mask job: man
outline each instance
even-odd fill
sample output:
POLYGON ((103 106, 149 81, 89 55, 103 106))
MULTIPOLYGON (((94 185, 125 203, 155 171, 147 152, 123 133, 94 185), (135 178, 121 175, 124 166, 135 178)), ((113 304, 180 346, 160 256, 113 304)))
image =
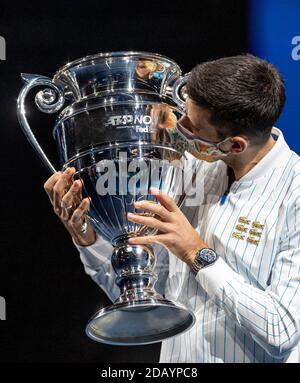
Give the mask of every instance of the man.
MULTIPOLYGON (((290 150, 280 130, 273 127, 281 112, 285 101, 284 85, 281 76, 271 64, 251 55, 238 55, 200 64, 192 70, 187 85, 186 115, 179 120, 179 129, 184 136, 193 141, 193 155, 198 158, 199 168, 204 176, 204 196, 202 204, 196 207, 186 206, 180 211, 169 197, 162 193, 156 195, 162 206, 143 201, 137 208, 155 214, 155 218, 147 216, 129 215, 128 220, 159 229, 156 236, 134 238, 129 241, 133 244, 154 244, 159 262, 156 271, 165 277, 165 285, 159 287, 166 297, 181 302, 194 310, 197 320, 196 324, 187 332, 162 342, 160 362, 298 362, 300 358, 299 348, 300 330, 300 157, 290 150), (167 276, 163 268, 163 264, 169 264, 167 276)), ((73 237, 86 271, 107 294, 113 300, 119 296, 110 263, 111 245, 94 233, 93 229, 89 226, 86 234, 81 233, 82 219, 89 202, 86 198, 71 215, 67 210, 76 195, 80 197, 80 182, 74 182, 69 191, 64 195, 65 186, 72 181, 73 169, 69 169, 64 173, 56 173, 46 182, 45 187, 56 211, 73 237)))

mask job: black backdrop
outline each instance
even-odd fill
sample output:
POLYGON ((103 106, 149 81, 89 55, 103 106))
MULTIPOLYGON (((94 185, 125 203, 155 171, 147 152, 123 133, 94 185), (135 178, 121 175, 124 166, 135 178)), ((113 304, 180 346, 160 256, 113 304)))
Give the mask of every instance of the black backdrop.
MULTIPOLYGON (((20 3, 0 1, 0 35, 6 39, 7 60, 0 62, 0 145, 1 171, 0 204, 0 295, 7 299, 7 321, 0 321, 0 361, 39 362, 157 362, 159 358, 160 344, 136 347, 115 347, 96 344, 84 335, 85 322, 101 305, 110 303, 105 295, 84 272, 77 252, 64 228, 52 211, 49 201, 43 190, 43 185, 49 174, 25 139, 19 127, 16 116, 16 100, 21 87, 20 72, 43 74, 51 77, 57 69, 69 61, 90 54, 107 51, 126 50, 140 50, 160 53, 175 59, 185 73, 200 61, 236 54, 247 51, 246 24, 247 11, 246 2, 229 0, 117 1, 75 1, 41 2, 29 1, 20 3)), ((54 118, 41 113, 28 103, 30 123, 51 155, 55 160, 56 148, 52 141, 51 128, 54 118)))

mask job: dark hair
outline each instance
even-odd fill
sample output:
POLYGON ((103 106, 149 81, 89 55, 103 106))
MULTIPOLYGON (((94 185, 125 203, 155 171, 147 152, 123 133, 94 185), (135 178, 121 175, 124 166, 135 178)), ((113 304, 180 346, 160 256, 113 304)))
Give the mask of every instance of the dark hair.
POLYGON ((249 54, 245 54, 220 59, 199 64, 190 73, 186 87, 186 92, 196 105, 208 109, 211 113, 210 121, 216 128, 221 139, 235 135, 245 135, 255 144, 262 144, 270 137, 272 127, 280 115, 285 102, 285 91, 284 82, 280 74, 275 67, 266 61, 249 54))

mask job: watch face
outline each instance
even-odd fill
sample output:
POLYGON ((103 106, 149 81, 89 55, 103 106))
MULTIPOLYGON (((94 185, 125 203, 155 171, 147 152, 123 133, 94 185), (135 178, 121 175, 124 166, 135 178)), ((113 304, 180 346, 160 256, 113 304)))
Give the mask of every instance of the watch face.
POLYGON ((211 263, 215 261, 216 259, 216 254, 213 250, 209 249, 202 249, 200 252, 200 257, 204 262, 211 263))

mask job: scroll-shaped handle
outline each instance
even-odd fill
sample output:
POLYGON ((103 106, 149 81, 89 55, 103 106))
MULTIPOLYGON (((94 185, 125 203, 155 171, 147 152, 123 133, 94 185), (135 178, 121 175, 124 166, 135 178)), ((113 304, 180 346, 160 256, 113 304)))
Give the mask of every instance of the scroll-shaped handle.
POLYGON ((32 74, 20 74, 25 83, 20 92, 17 102, 17 116, 22 129, 26 137, 38 154, 41 159, 50 171, 52 174, 56 171, 36 139, 28 123, 26 116, 25 100, 28 93, 31 89, 37 86, 47 86, 47 88, 38 92, 35 98, 35 103, 39 110, 45 113, 55 113, 59 111, 63 105, 65 100, 63 90, 53 83, 49 77, 32 74))
POLYGON ((177 80, 173 86, 172 93, 172 97, 179 107, 180 109, 184 111, 185 109, 185 101, 187 97, 187 92, 186 94, 185 87, 190 73, 188 73, 181 77, 177 80))

